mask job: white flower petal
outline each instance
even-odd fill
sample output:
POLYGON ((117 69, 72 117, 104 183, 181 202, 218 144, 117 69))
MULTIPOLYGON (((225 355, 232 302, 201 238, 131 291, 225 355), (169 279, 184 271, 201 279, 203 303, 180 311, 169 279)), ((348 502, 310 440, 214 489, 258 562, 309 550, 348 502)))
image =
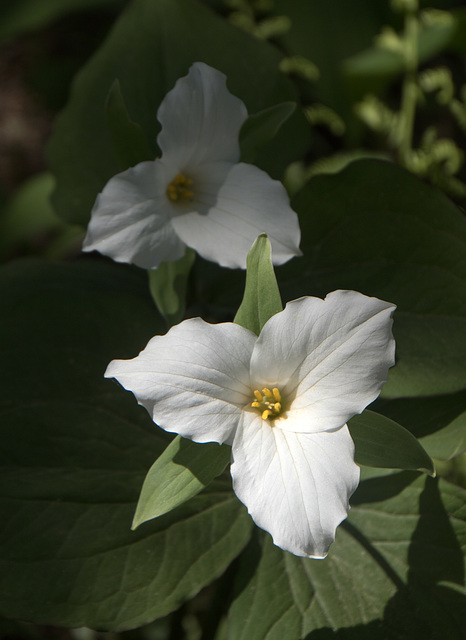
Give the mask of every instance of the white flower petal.
POLYGON ((256 336, 241 326, 230 323, 211 325, 195 317, 174 327, 164 336, 155 336, 137 357, 131 360, 114 360, 108 366, 105 377, 114 377, 127 389, 133 392, 139 403, 145 407, 159 426, 170 432, 174 432, 198 442, 225 442, 230 443, 244 406, 252 400, 249 382, 249 362, 256 336))
POLYGON ((176 234, 171 223, 171 209, 166 196, 166 166, 158 160, 141 163, 111 178, 97 199, 91 214, 91 218, 83 246, 83 252, 96 250, 120 262, 129 262, 146 269, 155 268, 163 261, 180 259, 185 253, 185 245, 176 234))
POLYGON ((349 499, 359 483, 359 469, 354 462, 354 445, 346 425, 337 430, 311 434, 301 434, 286 432, 272 427, 258 415, 247 412, 239 427, 233 442, 231 471, 235 493, 246 506, 256 524, 270 533, 276 545, 299 556, 322 558, 326 556, 330 545, 334 539, 336 527, 346 516, 349 509, 349 499))
POLYGON ((366 406, 376 398, 387 378, 388 370, 394 363, 395 345, 391 330, 394 305, 353 291, 335 291, 323 299, 307 297, 289 303, 284 311, 274 316, 266 323, 256 344, 251 361, 251 380, 255 387, 277 386, 290 404, 289 418, 278 421, 281 429, 310 433, 339 427, 354 415, 362 412, 366 406))
POLYGON ((177 217, 173 221, 174 228, 182 240, 205 258, 231 268, 245 268, 247 255, 255 239, 262 233, 266 233, 272 245, 272 260, 274 264, 282 264, 300 253, 299 247, 300 233, 297 215, 290 207, 286 191, 281 183, 272 179, 263 171, 252 165, 241 163, 232 166, 225 176, 225 163, 198 167, 197 174, 198 191, 194 183, 195 203, 201 205, 198 209, 201 213, 194 212, 177 217))
POLYGON ((247 111, 243 102, 231 94, 226 87, 226 75, 200 61, 191 66, 188 75, 178 80, 173 89, 167 93, 159 108, 157 117, 163 127, 157 139, 164 160, 178 165, 180 171, 206 161, 222 161, 237 162, 240 153, 238 138, 240 129, 247 116, 247 111))

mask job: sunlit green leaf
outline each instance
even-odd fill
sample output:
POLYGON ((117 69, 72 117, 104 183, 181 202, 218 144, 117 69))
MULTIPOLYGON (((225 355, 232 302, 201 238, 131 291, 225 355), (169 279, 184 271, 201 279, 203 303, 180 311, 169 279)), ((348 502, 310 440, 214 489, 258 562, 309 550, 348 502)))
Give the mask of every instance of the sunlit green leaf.
POLYGON ((427 451, 434 457, 444 460, 449 460, 466 452, 466 411, 461 414, 445 427, 423 438, 422 444, 427 451))
POLYGON ((424 471, 431 475, 435 475, 435 469, 432 461, 417 439, 407 430, 397 423, 384 416, 366 409, 362 414, 353 417, 348 424, 351 435, 355 443, 355 460, 358 464, 376 467, 424 471))
POLYGON ((269 318, 283 309, 281 299, 271 259, 271 251, 270 242, 265 234, 258 237, 248 255, 245 290, 243 300, 234 319, 235 322, 259 335, 262 328, 269 318))
POLYGON ((142 523, 165 514, 186 501, 196 495, 224 470, 231 457, 231 447, 214 443, 199 444, 177 436, 151 467, 144 481, 133 522, 133 529, 137 528, 142 523))

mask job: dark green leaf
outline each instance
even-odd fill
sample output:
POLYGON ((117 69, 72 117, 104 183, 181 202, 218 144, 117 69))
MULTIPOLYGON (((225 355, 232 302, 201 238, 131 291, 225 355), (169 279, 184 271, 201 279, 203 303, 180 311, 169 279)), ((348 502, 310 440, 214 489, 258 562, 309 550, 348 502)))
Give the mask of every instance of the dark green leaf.
POLYGON ((105 107, 106 111, 106 122, 110 132, 116 156, 122 170, 135 165, 146 160, 153 160, 153 155, 149 148, 142 128, 136 123, 132 121, 127 111, 119 82, 116 78, 109 91, 105 107))
POLYGON ((157 269, 148 271, 149 283, 150 292, 159 310, 171 327, 182 320, 185 312, 185 301, 189 275, 196 256, 195 252, 187 247, 185 254, 180 260, 162 263, 157 269))
POLYGON ((247 266, 245 290, 243 300, 235 317, 234 322, 252 331, 258 335, 269 318, 283 309, 280 295, 271 259, 271 250, 270 243, 266 235, 262 234, 256 240, 247 257, 247 266))
POLYGON ((249 116, 241 128, 240 135, 241 161, 249 163, 254 162, 257 152, 260 148, 274 137, 280 128, 289 118, 295 110, 296 104, 292 102, 284 102, 268 108, 258 113, 249 116))
POLYGON ((165 449, 171 437, 154 425, 146 411, 115 382, 102 377, 109 361, 114 358, 132 358, 163 325, 148 294, 145 272, 87 258, 65 265, 29 261, 5 267, 0 273, 0 291, 3 307, 0 324, 2 350, 0 424, 2 446, 0 450, 0 615, 47 624, 117 630, 137 627, 170 612, 222 573, 248 541, 251 523, 247 513, 231 491, 229 480, 216 480, 188 503, 132 532, 131 524, 142 483, 150 465, 165 449))
POLYGON ((355 445, 355 460, 358 464, 374 467, 424 471, 430 475, 435 475, 435 469, 432 461, 417 439, 406 429, 397 423, 382 415, 366 409, 361 415, 354 416, 349 422, 348 426, 355 445))
POLYGON ((196 495, 224 470, 231 457, 231 447, 225 445, 221 446, 215 443, 199 444, 177 436, 151 467, 144 481, 133 522, 133 529, 147 521, 165 514, 196 495))

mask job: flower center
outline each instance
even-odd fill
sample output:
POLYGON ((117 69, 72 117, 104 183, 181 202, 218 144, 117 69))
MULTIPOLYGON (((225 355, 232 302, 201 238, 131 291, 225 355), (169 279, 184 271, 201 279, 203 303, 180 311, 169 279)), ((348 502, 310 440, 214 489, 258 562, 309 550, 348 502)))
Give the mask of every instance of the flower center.
POLYGON ((262 419, 266 420, 268 419, 272 420, 280 416, 283 410, 283 402, 279 389, 275 387, 271 390, 265 387, 262 391, 256 390, 254 392, 255 399, 251 404, 252 407, 256 409, 261 413, 262 419))
POLYGON ((192 179, 185 177, 183 174, 179 173, 171 182, 168 186, 166 191, 168 198, 174 202, 178 202, 183 201, 192 200, 194 193, 191 188, 192 184, 192 179))

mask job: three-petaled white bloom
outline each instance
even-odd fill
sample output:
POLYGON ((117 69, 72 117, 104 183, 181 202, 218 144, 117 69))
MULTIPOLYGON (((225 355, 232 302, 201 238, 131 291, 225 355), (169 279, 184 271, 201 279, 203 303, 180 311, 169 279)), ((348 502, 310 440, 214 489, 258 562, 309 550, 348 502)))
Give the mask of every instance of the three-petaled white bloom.
POLYGON ((389 367, 393 366, 395 344, 391 333, 393 305, 352 291, 335 291, 324 299, 305 297, 292 302, 265 324, 259 337, 241 326, 231 323, 211 325, 198 318, 187 320, 172 328, 165 336, 153 338, 139 356, 131 360, 114 360, 107 367, 106 377, 114 377, 127 389, 132 391, 160 427, 201 443, 213 441, 232 445, 231 473, 235 493, 246 506, 256 524, 270 533, 276 545, 297 555, 318 558, 325 557, 338 525, 347 516, 349 499, 359 483, 359 469, 354 461, 354 446, 346 422, 376 398, 386 380, 389 367))
POLYGON ((246 267, 246 257, 256 237, 263 232, 267 234, 272 246, 272 261, 280 265, 299 253, 300 230, 296 213, 290 208, 288 197, 283 185, 255 166, 239 162, 240 152, 238 137, 240 129, 247 116, 246 106, 226 89, 226 76, 203 63, 197 62, 191 66, 188 75, 178 80, 174 88, 167 93, 156 114, 162 128, 157 140, 163 155, 154 161, 145 161, 111 178, 97 198, 83 245, 83 251, 97 250, 119 262, 130 262, 147 269, 156 268, 161 262, 177 260, 183 256, 187 245, 205 258, 227 267, 246 267))

